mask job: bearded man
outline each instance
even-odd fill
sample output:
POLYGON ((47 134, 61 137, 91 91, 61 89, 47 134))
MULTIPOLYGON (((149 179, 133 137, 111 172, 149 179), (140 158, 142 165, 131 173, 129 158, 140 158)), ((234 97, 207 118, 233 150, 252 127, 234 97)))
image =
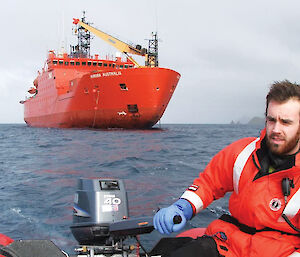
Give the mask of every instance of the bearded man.
POLYGON ((204 236, 191 240, 182 246, 162 256, 177 257, 181 256, 190 257, 222 256, 231 257, 283 257, 288 256, 293 257, 300 256, 300 156, 299 151, 300 119, 300 85, 286 81, 275 82, 271 87, 266 99, 266 119, 265 128, 258 138, 243 138, 231 144, 221 151, 213 158, 205 169, 187 190, 183 194, 178 201, 166 208, 161 209, 154 217, 154 226, 160 233, 168 233, 180 231, 191 218, 209 205, 213 201, 222 197, 228 192, 232 192, 229 202, 229 210, 231 215, 222 215, 219 219, 212 222, 207 228, 204 236), (180 216, 181 224, 174 224, 176 216, 180 216))

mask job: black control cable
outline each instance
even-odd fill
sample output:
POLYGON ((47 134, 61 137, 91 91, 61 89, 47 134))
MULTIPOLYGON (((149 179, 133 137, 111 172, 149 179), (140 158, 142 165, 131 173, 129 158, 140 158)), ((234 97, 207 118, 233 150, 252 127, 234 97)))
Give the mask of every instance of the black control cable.
MULTIPOLYGON (((293 180, 288 179, 290 178, 283 178, 282 183, 282 191, 284 196, 285 202, 285 206, 287 203, 287 198, 290 194, 291 190, 291 188, 294 188, 294 185, 293 180)), ((293 225, 291 221, 289 219, 285 214, 282 214, 283 219, 284 219, 291 228, 297 232, 300 233, 300 229, 299 229, 293 225)))

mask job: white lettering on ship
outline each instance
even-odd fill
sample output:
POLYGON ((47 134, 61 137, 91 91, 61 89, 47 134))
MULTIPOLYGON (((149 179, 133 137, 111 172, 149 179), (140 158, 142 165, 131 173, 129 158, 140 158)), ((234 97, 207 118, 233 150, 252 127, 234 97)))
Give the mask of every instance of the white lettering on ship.
POLYGON ((94 78, 101 77, 101 74, 99 73, 95 74, 90 75, 90 78, 94 78))
POLYGON ((94 74, 90 75, 90 78, 96 78, 100 77, 104 76, 102 77, 114 76, 118 76, 122 75, 121 71, 117 71, 119 72, 108 72, 102 73, 102 76, 101 73, 94 74))
POLYGON ((122 75, 120 71, 116 72, 110 72, 102 73, 102 76, 118 76, 122 75))

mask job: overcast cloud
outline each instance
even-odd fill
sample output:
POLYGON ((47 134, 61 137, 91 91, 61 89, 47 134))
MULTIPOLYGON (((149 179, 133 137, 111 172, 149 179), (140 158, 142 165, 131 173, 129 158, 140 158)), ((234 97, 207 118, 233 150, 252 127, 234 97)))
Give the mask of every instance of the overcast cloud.
MULTIPOLYGON (((70 0, 34 1, 11 0, 4 3, 1 9, 2 25, 0 45, 1 49, 0 68, 0 123, 23 123, 23 107, 18 101, 23 100, 37 73, 44 65, 48 49, 58 49, 63 44, 68 48, 69 44, 75 42, 72 36, 72 18, 81 17, 83 9, 95 27, 117 36, 122 40, 147 45, 145 39, 150 37, 151 32, 157 30, 159 35, 159 56, 160 66, 174 69, 182 75, 177 88, 162 119, 162 123, 228 123, 232 120, 246 121, 254 116, 263 116, 266 92, 273 81, 287 79, 293 82, 300 82, 300 0, 254 0, 250 1, 232 0, 188 0, 184 1, 172 0, 97 0, 70 0)), ((115 54, 116 50, 107 45, 99 39, 95 38, 92 42, 92 54, 99 53, 103 57, 108 53, 115 54)))

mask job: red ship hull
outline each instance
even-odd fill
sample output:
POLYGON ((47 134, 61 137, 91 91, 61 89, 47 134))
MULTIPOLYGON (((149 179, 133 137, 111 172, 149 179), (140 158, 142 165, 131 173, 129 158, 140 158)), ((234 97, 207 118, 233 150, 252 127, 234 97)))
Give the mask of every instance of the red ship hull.
POLYGON ((29 126, 40 127, 75 128, 124 128, 133 129, 150 128, 157 123, 163 114, 171 98, 179 80, 180 74, 172 70, 158 67, 152 68, 146 67, 140 68, 118 69, 106 69, 95 71, 77 71, 68 67, 58 69, 50 66, 49 70, 44 72, 38 76, 38 93, 34 96, 24 101, 24 120, 29 126))

